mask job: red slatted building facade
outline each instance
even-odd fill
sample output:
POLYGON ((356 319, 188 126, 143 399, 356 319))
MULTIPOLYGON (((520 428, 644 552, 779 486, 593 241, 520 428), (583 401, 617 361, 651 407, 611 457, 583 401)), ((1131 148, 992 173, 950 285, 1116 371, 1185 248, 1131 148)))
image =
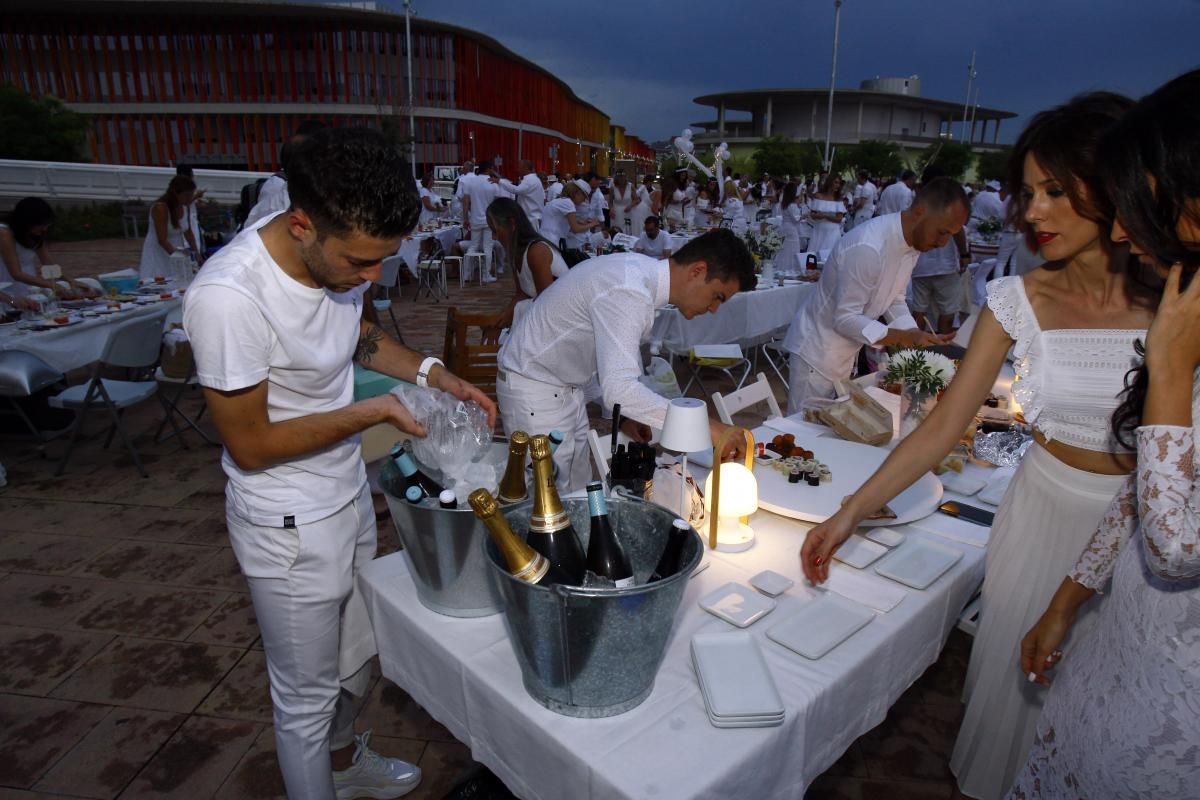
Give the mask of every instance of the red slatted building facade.
MULTIPOLYGON (((156 166, 178 164, 267 171, 276 169, 280 146, 303 119, 315 118, 332 125, 377 127, 406 141, 409 133, 405 21, 402 15, 345 8, 252 2, 193 2, 189 0, 131 0, 97 3, 80 0, 10 0, 0 22, 0 84, 11 83, 36 96, 53 95, 94 120, 87 144, 95 163, 156 166)), ((411 29, 416 161, 422 169, 500 156, 506 173, 515 171, 519 158, 531 158, 539 171, 609 171, 612 160, 634 161, 638 172, 654 170, 654 152, 644 142, 611 125, 606 114, 578 98, 565 83, 485 35, 414 16, 411 29)))

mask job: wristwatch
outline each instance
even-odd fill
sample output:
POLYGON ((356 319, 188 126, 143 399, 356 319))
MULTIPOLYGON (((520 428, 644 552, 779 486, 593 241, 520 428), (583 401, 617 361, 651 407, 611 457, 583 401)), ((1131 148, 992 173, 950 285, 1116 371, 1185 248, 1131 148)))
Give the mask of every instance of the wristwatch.
POLYGON ((435 364, 444 366, 444 361, 435 357, 429 356, 424 359, 418 369, 416 377, 416 385, 421 388, 428 388, 428 379, 429 373, 435 364))

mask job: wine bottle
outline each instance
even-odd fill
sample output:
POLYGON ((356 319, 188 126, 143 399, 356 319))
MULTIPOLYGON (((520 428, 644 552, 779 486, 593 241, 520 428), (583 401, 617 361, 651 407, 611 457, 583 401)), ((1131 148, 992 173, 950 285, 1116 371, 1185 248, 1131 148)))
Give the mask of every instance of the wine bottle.
POLYGON ((533 503, 528 540, 528 544, 545 556, 577 585, 582 582, 586 567, 586 559, 577 534, 561 502, 555 485, 548 436, 537 435, 530 438, 530 450, 532 455, 534 476, 533 503))
POLYGON ((522 501, 528 497, 525 472, 525 463, 529 445, 529 437, 526 432, 518 430, 513 432, 510 438, 508 460, 505 472, 498 487, 497 498, 500 503, 505 505, 522 501))
POLYGON ((590 536, 587 551, 587 567, 591 572, 614 582, 616 588, 625 588, 634 585, 634 576, 628 557, 616 536, 609 519, 603 484, 598 481, 587 484, 587 488, 590 517, 590 536))
POLYGON ((408 502, 415 505, 420 505, 425 495, 419 486, 410 486, 406 488, 405 497, 408 502))
POLYGON ((545 586, 557 583, 565 584, 570 582, 546 557, 518 538, 504 516, 500 513, 498 503, 487 490, 480 488, 469 494, 468 502, 474 512, 487 528, 505 560, 509 572, 518 579, 533 584, 545 586))
POLYGON ((423 495, 437 499, 445 488, 417 468, 416 462, 411 455, 399 445, 394 447, 391 454, 404 479, 407 486, 415 486, 421 489, 423 495))
POLYGON ((548 435, 551 455, 553 455, 564 440, 563 434, 557 430, 551 430, 548 435))
POLYGON ((455 493, 451 490, 442 490, 439 496, 439 502, 440 508, 448 510, 453 510, 458 508, 458 503, 455 493))
POLYGON ((671 529, 668 533, 667 543, 658 563, 647 582, 655 582, 667 578, 679 571, 683 548, 690 535, 691 529, 690 524, 681 518, 677 518, 673 521, 671 529))

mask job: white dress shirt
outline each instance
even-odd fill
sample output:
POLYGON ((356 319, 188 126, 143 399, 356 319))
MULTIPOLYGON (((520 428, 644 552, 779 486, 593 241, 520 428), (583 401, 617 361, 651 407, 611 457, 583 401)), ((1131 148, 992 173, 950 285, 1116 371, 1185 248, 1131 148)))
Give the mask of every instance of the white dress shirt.
POLYGON ((472 228, 483 227, 487 226, 486 210, 492 201, 498 196, 498 185, 484 175, 476 175, 468 184, 465 191, 465 195, 470 198, 469 223, 472 228))
POLYGON ((880 197, 877 209, 879 216, 895 213, 905 210, 911 206, 915 192, 900 180, 884 189, 880 197))
POLYGON ((831 382, 848 378, 859 347, 874 344, 888 334, 890 328, 877 320, 882 315, 898 329, 917 328, 906 302, 906 288, 920 253, 904 240, 899 213, 873 219, 858 226, 839 240, 823 270, 817 288, 806 296, 790 326, 783 344, 785 349, 799 356, 831 382))
POLYGON ((638 382, 643 373, 639 345, 649 337, 656 310, 668 304, 670 287, 669 262, 634 253, 618 253, 586 260, 550 285, 515 326, 499 353, 499 368, 550 386, 583 388, 598 375, 605 407, 620 403, 623 415, 654 427, 662 428, 668 401, 638 382))
POLYGON ((529 219, 536 223, 541 219, 546 200, 546 193, 536 173, 532 172, 525 175, 518 184, 514 184, 507 180, 502 178, 499 183, 500 187, 515 195, 518 203, 529 219))

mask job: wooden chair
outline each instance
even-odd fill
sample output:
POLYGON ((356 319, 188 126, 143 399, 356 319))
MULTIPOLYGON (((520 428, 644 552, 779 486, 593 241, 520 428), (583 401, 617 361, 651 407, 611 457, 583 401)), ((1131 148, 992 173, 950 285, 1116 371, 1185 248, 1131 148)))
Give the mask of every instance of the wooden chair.
POLYGON ((483 329, 496 325, 500 319, 499 315, 458 313, 455 307, 449 307, 447 314, 443 360, 448 369, 462 379, 473 384, 495 400, 496 394, 498 344, 483 344, 483 329))

